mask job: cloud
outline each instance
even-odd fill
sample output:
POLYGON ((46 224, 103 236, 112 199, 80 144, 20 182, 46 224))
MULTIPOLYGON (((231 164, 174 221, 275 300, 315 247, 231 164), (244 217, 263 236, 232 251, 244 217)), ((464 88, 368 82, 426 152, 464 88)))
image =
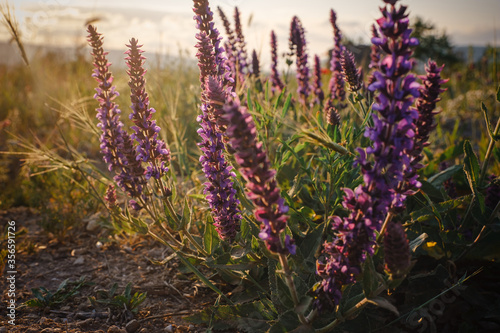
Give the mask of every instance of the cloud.
POLYGON ((104 44, 106 49, 124 49, 130 38, 135 37, 151 52, 166 51, 177 53, 178 49, 194 49, 195 40, 194 35, 196 31, 191 13, 184 13, 156 10, 128 8, 117 8, 105 7, 93 8, 73 6, 56 6, 42 7, 38 5, 31 5, 24 8, 27 14, 22 26, 23 31, 27 41, 34 44, 56 46, 78 46, 86 43, 86 32, 85 23, 93 19, 97 19, 94 23, 105 38, 104 44))

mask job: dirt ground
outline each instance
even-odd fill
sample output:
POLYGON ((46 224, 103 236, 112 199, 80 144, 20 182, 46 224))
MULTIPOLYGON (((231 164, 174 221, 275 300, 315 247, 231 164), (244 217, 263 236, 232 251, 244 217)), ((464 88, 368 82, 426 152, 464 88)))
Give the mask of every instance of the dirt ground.
MULTIPOLYGON (((1 298, 0 319, 0 332, 45 332, 106 332, 110 333, 157 332, 204 332, 206 328, 193 326, 182 318, 214 303, 216 297, 212 291, 194 279, 191 274, 181 274, 177 259, 163 246, 147 237, 115 238, 103 235, 102 228, 90 233, 84 225, 70 230, 61 238, 46 234, 37 223, 41 219, 34 210, 23 208, 17 208, 7 211, 0 211, 0 227, 5 231, 8 220, 16 220, 16 233, 23 228, 27 233, 16 237, 16 258, 15 291, 16 309, 14 326, 8 323, 7 306, 10 299, 9 295, 8 267, 2 270, 3 277, 0 281, 1 298), (96 295, 97 290, 109 290, 114 283, 118 284, 117 294, 121 294, 130 281, 132 285, 132 294, 136 292, 147 292, 147 298, 141 305, 138 312, 135 316, 128 311, 102 307, 94 308, 87 297, 96 295), (51 291, 55 291, 62 281, 69 278, 72 282, 80 279, 84 275, 87 281, 95 284, 81 287, 79 293, 61 304, 44 308, 21 306, 25 302, 34 297, 31 289, 44 287, 51 291)), ((4 235, 2 241, 3 248, 7 248, 7 242, 4 235)))

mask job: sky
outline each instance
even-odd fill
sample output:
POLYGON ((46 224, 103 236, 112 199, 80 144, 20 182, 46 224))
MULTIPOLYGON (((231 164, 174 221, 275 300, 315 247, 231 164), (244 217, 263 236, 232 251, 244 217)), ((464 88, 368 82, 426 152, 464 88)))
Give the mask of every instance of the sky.
MULTIPOLYGON (((85 22, 95 18, 95 24, 105 37, 105 49, 123 49, 131 37, 137 38, 147 52, 159 52, 175 56, 181 51, 194 57, 195 32, 191 0, 146 0, 140 1, 124 0, 9 0, 19 23, 25 42, 43 45, 72 46, 85 45, 85 22)), ((235 5, 240 10, 244 33, 248 46, 248 54, 254 48, 260 56, 264 66, 269 60, 269 47, 270 31, 274 30, 278 37, 278 48, 280 53, 287 52, 289 24, 294 14, 299 17, 306 31, 309 53, 325 58, 328 50, 333 46, 332 29, 329 20, 330 8, 337 12, 337 22, 344 36, 356 41, 369 42, 371 26, 380 15, 382 0, 211 0, 210 5, 214 14, 215 24, 224 37, 224 30, 216 10, 218 5, 232 21, 235 5)), ((438 31, 447 33, 453 44, 459 46, 495 44, 495 30, 500 39, 500 0, 403 0, 399 2, 409 6, 410 18, 421 17, 434 24, 438 31)), ((0 40, 9 40, 8 34, 3 25, 0 29, 0 40)))

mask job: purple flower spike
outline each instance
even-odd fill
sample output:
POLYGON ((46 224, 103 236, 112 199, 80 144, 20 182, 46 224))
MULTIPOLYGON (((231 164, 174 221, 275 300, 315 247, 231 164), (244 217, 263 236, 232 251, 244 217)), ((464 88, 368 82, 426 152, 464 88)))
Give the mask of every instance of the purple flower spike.
POLYGON ((225 14, 221 8, 217 7, 220 16, 224 26, 228 40, 224 45, 224 46, 228 60, 228 66, 230 67, 233 77, 236 78, 237 68, 237 60, 236 58, 237 54, 236 37, 235 33, 231 28, 230 22, 225 14))
POLYGON ((244 76, 248 71, 248 58, 246 50, 246 44, 243 33, 240 19, 240 15, 239 11, 236 6, 234 12, 235 32, 236 36, 237 56, 237 69, 240 77, 244 77, 244 76))
POLYGON ((346 108, 345 99, 344 79, 342 72, 342 67, 340 62, 341 58, 342 52, 344 48, 341 44, 342 40, 342 34, 340 30, 337 25, 337 17, 335 11, 332 9, 330 12, 330 22, 332 26, 333 30, 334 38, 334 47, 332 51, 330 66, 331 74, 331 78, 329 84, 329 90, 330 94, 329 99, 327 103, 328 107, 332 106, 336 106, 340 109, 346 108), (335 99, 337 103, 334 102, 335 99))
POLYGON ((425 69, 426 71, 426 75, 418 77, 422 80, 422 86, 420 90, 420 96, 416 102, 416 106, 419 113, 419 117, 416 123, 416 130, 414 151, 418 151, 418 156, 420 157, 417 162, 421 160, 421 153, 424 147, 430 144, 426 141, 429 139, 430 133, 436 126, 434 122, 434 117, 437 113, 435 110, 437 102, 441 101, 440 94, 446 90, 440 87, 448 81, 448 79, 442 80, 440 74, 444 66, 438 67, 434 61, 429 60, 429 61, 425 69))
POLYGON ((385 269, 394 279, 401 278, 405 275, 410 265, 411 257, 409 243, 402 225, 396 222, 390 222, 387 226, 386 232, 384 235, 385 269))
POLYGON ((117 203, 116 190, 114 185, 110 184, 107 189, 106 192, 104 199, 107 203, 108 208, 112 210, 117 206, 117 203))
POLYGON ((252 76, 257 77, 259 77, 260 73, 260 67, 259 60, 257 54, 255 50, 253 50, 252 55, 252 76))
POLYGON ((435 110, 437 102, 440 102, 440 94, 446 90, 440 87, 449 80, 442 80, 440 74, 444 66, 438 67, 434 61, 429 60, 425 69, 427 74, 419 77, 422 81, 420 92, 420 96, 416 101, 416 105, 418 112, 418 118, 416 122, 414 142, 414 146, 410 153, 411 155, 411 167, 405 172, 405 181, 400 184, 398 191, 409 194, 413 193, 411 189, 420 187, 420 183, 418 179, 417 171, 424 166, 420 163, 423 158, 422 154, 424 147, 429 145, 428 139, 431 131, 437 126, 434 122, 434 118, 437 113, 435 110))
POLYGON ((345 48, 342 53, 340 61, 344 75, 349 85, 350 91, 354 92, 359 90, 362 86, 361 72, 356 67, 354 55, 345 48))
POLYGON ((202 152, 200 159, 207 181, 205 185, 204 193, 210 206, 216 229, 222 239, 233 241, 240 227, 240 217, 238 208, 239 202, 236 198, 236 193, 231 178, 236 175, 231 171, 231 167, 226 161, 224 155, 225 148, 227 121, 222 118, 222 108, 228 96, 233 94, 234 81, 231 76, 228 61, 222 55, 223 49, 219 47, 220 36, 212 21, 212 15, 207 0, 194 0, 195 20, 200 31, 195 37, 199 40, 197 45, 202 93, 201 98, 202 103, 201 108, 202 113, 197 119, 200 124, 198 131, 202 141, 198 144, 202 152))
POLYGON ((376 94, 372 117, 374 126, 366 128, 365 135, 374 143, 365 150, 360 148, 356 164, 360 165, 364 183, 354 190, 346 189, 343 206, 350 213, 346 218, 332 217, 332 228, 334 232, 333 242, 324 246, 325 260, 319 260, 317 273, 323 280, 319 282, 315 291, 316 295, 315 305, 318 310, 323 311, 339 304, 341 286, 354 282, 356 273, 361 271, 361 266, 367 255, 373 254, 376 233, 381 227, 388 213, 399 209, 403 206, 407 193, 398 192, 398 185, 407 179, 404 177, 412 172, 410 151, 414 148, 415 124, 419 113, 412 107, 415 97, 419 96, 420 86, 413 75, 408 74, 413 65, 411 46, 419 44, 415 38, 411 38, 405 6, 401 6, 397 9, 394 5, 395 1, 381 9, 383 17, 377 20, 379 28, 379 37, 372 38, 372 42, 385 52, 385 56, 381 56, 374 75, 375 81, 367 88, 376 94))
POLYGON ((337 109, 333 106, 330 106, 326 111, 327 121, 329 125, 334 126, 340 125, 341 119, 340 114, 339 114, 337 109))
POLYGON ((88 40, 92 48, 92 55, 94 59, 94 68, 92 76, 98 83, 94 97, 99 103, 100 107, 97 111, 97 117, 100 122, 97 126, 100 127, 103 132, 100 139, 101 145, 100 145, 104 161, 108 164, 109 171, 121 167, 125 158, 119 148, 123 146, 123 134, 124 136, 123 124, 119 119, 121 111, 113 100, 119 95, 113 84, 113 77, 109 69, 110 64, 105 56, 109 53, 103 51, 102 44, 102 37, 93 26, 89 25, 88 28, 89 35, 88 40))
POLYGON ((271 31, 271 78, 270 78, 272 86, 271 87, 272 91, 275 92, 279 93, 283 90, 284 86, 283 82, 280 78, 279 72, 277 66, 277 43, 276 36, 274 31, 275 30, 271 31))
POLYGON ((93 76, 98 83, 94 97, 98 101, 100 106, 97 110, 98 126, 103 132, 100 138, 101 146, 101 151, 104 160, 107 164, 110 171, 114 170, 117 174, 114 178, 120 187, 132 197, 136 198, 140 196, 145 185, 145 180, 143 176, 145 172, 138 158, 137 153, 133 146, 131 138, 123 128, 123 124, 120 120, 120 110, 117 104, 113 100, 119 95, 112 83, 114 78, 109 70, 110 63, 106 59, 107 53, 103 51, 102 44, 102 37, 93 26, 89 25, 88 30, 89 35, 88 40, 92 48, 92 53, 94 60, 94 69, 93 76))
MULTIPOLYGON (((380 51, 378 45, 372 44, 371 46, 370 61, 369 68, 373 69, 377 69, 380 59, 380 51)), ((372 34, 372 38, 379 38, 379 34, 376 26, 373 24, 371 28, 372 34)))
POLYGON ((309 83, 310 75, 308 65, 308 57, 306 47, 305 31, 300 20, 297 16, 294 16, 291 23, 290 32, 290 48, 292 53, 296 55, 296 60, 298 89, 297 90, 301 102, 305 105, 310 93, 311 88, 309 83))
POLYGON ((320 105, 322 105, 325 96, 322 88, 321 73, 321 65, 320 60, 318 55, 315 55, 314 60, 313 81, 313 90, 315 98, 313 104, 320 105))
POLYGON ((222 103, 216 102, 225 100, 221 82, 210 75, 206 81, 204 97, 214 102, 211 104, 205 101, 202 105, 202 114, 198 118, 201 128, 197 131, 202 140, 198 145, 202 151, 203 155, 199 158, 208 181, 205 185, 204 193, 211 208, 215 226, 221 238, 231 242, 235 237, 240 227, 239 202, 236 198, 236 193, 231 178, 236 175, 231 171, 231 167, 225 159, 223 153, 225 149, 223 137, 214 120, 222 111, 222 103))
POLYGON ((130 136, 137 141, 137 159, 148 164, 146 175, 146 179, 152 178, 159 179, 169 171, 167 165, 170 160, 170 151, 168 150, 164 141, 158 139, 158 135, 160 128, 152 118, 152 115, 156 112, 155 109, 149 107, 149 98, 145 88, 145 80, 144 76, 146 72, 143 65, 145 59, 142 55, 143 51, 141 50, 137 40, 133 38, 130 41, 129 50, 125 53, 129 56, 126 57, 129 77, 130 77, 129 86, 131 90, 132 111, 130 118, 134 124, 132 127, 135 133, 130 136))
POLYGON ((229 62, 224 54, 225 50, 220 44, 222 38, 218 30, 214 27, 213 14, 209 6, 208 0, 193 0, 194 5, 193 10, 195 14, 194 19, 196 22, 196 27, 199 31, 196 35, 198 52, 197 56, 199 60, 200 74, 200 80, 203 88, 206 76, 211 75, 218 76, 223 82, 224 89, 227 94, 231 94, 234 87, 234 80, 231 74, 231 70, 229 62), (205 58, 206 62, 202 62, 201 56, 205 58), (213 56, 213 62, 207 59, 212 59, 213 56))
POLYGON ((230 124, 227 130, 231 145, 235 151, 235 159, 240 166, 239 170, 246 181, 246 193, 255 206, 254 214, 257 220, 262 223, 259 237, 263 240, 270 251, 283 254, 295 254, 295 246, 292 239, 286 237, 283 244, 280 237, 286 228, 288 208, 285 204, 275 179, 276 171, 270 168, 270 163, 266 153, 262 147, 262 143, 257 141, 255 123, 245 107, 241 106, 237 99, 232 99, 224 106, 225 116, 230 124))

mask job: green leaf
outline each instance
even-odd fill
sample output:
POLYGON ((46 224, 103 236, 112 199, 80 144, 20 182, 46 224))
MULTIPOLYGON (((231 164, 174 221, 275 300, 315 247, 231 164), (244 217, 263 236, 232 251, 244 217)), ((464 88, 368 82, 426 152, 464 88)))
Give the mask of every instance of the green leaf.
POLYGON ((479 166, 476 155, 473 150, 469 140, 466 140, 464 144, 464 151, 465 155, 464 162, 464 170, 466 174, 469 185, 473 193, 477 193, 477 185, 479 177, 479 166))
POLYGON ((206 201, 206 196, 202 194, 198 194, 194 193, 195 194, 188 194, 188 197, 190 197, 194 199, 205 201, 206 201))
POLYGON ((206 285, 211 289, 221 296, 228 302, 232 305, 232 303, 222 291, 218 288, 206 277, 192 264, 180 253, 176 250, 176 254, 183 264, 190 270, 206 285))
POLYGON ((251 98, 251 90, 252 89, 248 88, 247 93, 247 106, 248 110, 253 111, 253 106, 251 98))
POLYGON ((499 147, 495 147, 493 151, 493 155, 497 161, 499 164, 500 162, 500 149, 499 147))
POLYGON ((315 267, 316 258, 314 257, 316 252, 318 248, 322 242, 322 235, 324 227, 326 222, 319 224, 316 228, 311 231, 309 231, 303 240, 300 244, 299 248, 305 262, 309 264, 310 268, 314 269, 315 267))
POLYGON ((441 162, 454 159, 463 154, 463 147, 464 143, 463 141, 451 146, 444 151, 440 156, 438 162, 441 162))
MULTIPOLYGON (((297 316, 294 311, 290 310, 281 315, 277 322, 272 326, 268 332, 271 333, 280 333, 293 332, 297 327, 300 323, 297 318, 297 316)), ((306 332, 314 332, 314 330, 312 327, 312 331, 303 331, 306 332)))
POLYGON ((443 200, 443 195, 439 189, 434 185, 429 182, 422 180, 421 181, 421 186, 420 191, 423 195, 427 195, 431 200, 435 202, 439 202, 443 200))
POLYGON ((500 102, 500 85, 497 91, 497 101, 500 102))
POLYGON ((439 186, 444 182, 452 177, 458 172, 462 170, 462 166, 458 165, 454 165, 434 175, 427 180, 430 183, 435 186, 439 186))
POLYGON ((488 111, 485 104, 484 105, 484 101, 481 106, 481 110, 483 111, 483 115, 484 115, 487 128, 490 138, 494 139, 495 141, 494 137, 495 137, 494 133, 492 129, 491 123, 488 116, 488 111))
POLYGON ((31 299, 27 301, 26 300, 25 304, 30 307, 45 307, 45 305, 37 299, 31 299))
POLYGON ((368 255, 362 267, 362 272, 363 278, 362 283, 363 287, 363 291, 366 297, 371 297, 372 293, 378 288, 379 281, 378 274, 376 271, 372 258, 368 255))
POLYGON ((274 315, 262 301, 257 301, 253 302, 231 306, 226 305, 222 306, 215 306, 205 309, 194 315, 184 318, 186 320, 195 324, 206 324, 210 323, 214 329, 219 330, 232 328, 240 330, 244 332, 253 333, 263 333, 268 331, 269 327, 269 321, 274 319, 274 315))
POLYGON ((413 212, 410 215, 413 221, 419 221, 417 222, 427 221, 435 217, 439 217, 447 213, 463 204, 467 197, 463 197, 455 199, 433 204, 431 203, 427 206, 423 208, 413 212))
POLYGON ((41 294, 40 289, 36 288, 33 288, 31 289, 33 294, 40 303, 41 304, 45 304, 46 302, 46 301, 45 297, 41 294))
POLYGON ((292 98, 292 93, 288 94, 287 98, 284 104, 281 116, 283 118, 285 117, 290 107, 292 98))
POLYGON ((185 229, 187 225, 191 222, 191 210, 187 198, 185 198, 184 201, 183 209, 183 213, 181 218, 180 220, 180 224, 178 227, 179 230, 181 230, 185 229))
POLYGON ((131 297, 131 292, 132 284, 130 281, 126 286, 124 292, 124 296, 127 298, 125 299, 130 299, 131 297))
POLYGON ((399 316, 399 312, 396 307, 392 304, 386 299, 378 296, 379 297, 376 297, 368 299, 368 302, 374 304, 378 306, 386 309, 392 312, 398 316, 399 316))
POLYGON ((500 242, 498 241, 500 237, 500 232, 491 232, 480 239, 471 251, 466 255, 466 259, 471 260, 492 261, 496 261, 500 260, 500 242))
POLYGON ((485 207, 484 196, 480 195, 477 189, 479 178, 480 170, 476 155, 473 150, 469 140, 466 140, 464 144, 464 151, 465 155, 464 162, 464 171, 466 175, 470 188, 473 193, 475 198, 479 201, 481 212, 484 213, 485 207))

